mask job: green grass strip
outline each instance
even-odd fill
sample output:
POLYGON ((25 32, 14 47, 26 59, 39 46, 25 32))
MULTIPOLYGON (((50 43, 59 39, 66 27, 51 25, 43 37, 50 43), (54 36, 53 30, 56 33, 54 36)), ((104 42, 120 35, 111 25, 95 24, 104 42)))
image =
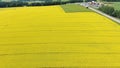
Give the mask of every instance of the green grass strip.
POLYGON ((77 12, 92 12, 92 10, 88 9, 87 8, 80 5, 74 4, 68 4, 64 5, 61 5, 61 6, 64 10, 66 13, 77 12))

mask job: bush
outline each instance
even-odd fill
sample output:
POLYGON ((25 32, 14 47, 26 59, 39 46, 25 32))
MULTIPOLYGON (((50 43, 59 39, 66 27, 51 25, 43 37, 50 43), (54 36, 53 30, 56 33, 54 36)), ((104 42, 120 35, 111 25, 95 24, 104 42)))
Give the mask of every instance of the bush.
POLYGON ((103 6, 99 8, 99 10, 110 15, 114 15, 113 14, 115 10, 113 7, 109 6, 103 6))
POLYGON ((115 10, 112 16, 119 18, 120 18, 120 10, 115 10))
POLYGON ((109 6, 103 6, 99 8, 99 10, 110 15, 115 17, 120 18, 120 10, 115 10, 113 7, 109 6))
POLYGON ((115 10, 112 15, 112 16, 117 17, 119 12, 118 10, 115 10))

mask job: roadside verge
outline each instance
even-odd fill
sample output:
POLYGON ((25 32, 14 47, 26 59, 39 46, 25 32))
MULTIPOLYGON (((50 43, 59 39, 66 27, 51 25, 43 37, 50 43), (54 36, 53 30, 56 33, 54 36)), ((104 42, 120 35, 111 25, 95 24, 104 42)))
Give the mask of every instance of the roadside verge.
POLYGON ((90 7, 88 8, 106 17, 118 23, 119 24, 120 24, 120 20, 116 18, 106 14, 96 9, 90 7))

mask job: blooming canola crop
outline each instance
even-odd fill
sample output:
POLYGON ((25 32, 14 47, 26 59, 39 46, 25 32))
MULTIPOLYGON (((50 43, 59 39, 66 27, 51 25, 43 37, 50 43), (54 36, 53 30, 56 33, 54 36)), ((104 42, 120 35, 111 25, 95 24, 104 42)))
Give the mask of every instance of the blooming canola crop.
POLYGON ((0 68, 29 68, 54 67, 74 67, 72 68, 79 67, 77 68, 83 67, 81 68, 87 67, 91 67, 89 66, 96 68, 101 66, 101 68, 110 67, 120 66, 120 37, 120 25, 103 16, 98 14, 94 12, 85 12, 65 13, 64 10, 59 6, 46 6, 44 7, 28 7, 10 8, 0 9, 0 61, 0 68))

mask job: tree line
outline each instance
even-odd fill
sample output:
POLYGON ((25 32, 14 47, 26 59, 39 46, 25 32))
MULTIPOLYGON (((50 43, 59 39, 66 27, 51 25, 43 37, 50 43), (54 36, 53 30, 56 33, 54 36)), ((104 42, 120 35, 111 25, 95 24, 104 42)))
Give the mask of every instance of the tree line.
MULTIPOLYGON (((60 0, 53 1, 55 0, 17 0, 19 1, 14 1, 6 2, 0 1, 0 7, 4 8, 5 7, 16 7, 29 6, 41 6, 52 5, 56 5, 70 3, 80 2, 87 1, 85 2, 89 1, 93 1, 92 0, 70 0, 66 1, 60 0), (40 2, 40 1, 44 1, 45 2, 40 2), (39 2, 34 2, 37 1, 39 2), (32 2, 31 3, 31 1, 32 1, 32 2)), ((120 0, 100 0, 101 1, 120 1, 120 0)), ((94 0, 94 1, 98 1, 98 0, 94 0)))
POLYGON ((69 3, 82 2, 82 0, 71 0, 65 1, 59 0, 55 1, 51 0, 39 0, 37 3, 36 0, 31 1, 33 0, 19 0, 21 1, 17 1, 3 2, 1 0, 0 5, 0 7, 4 8, 5 7, 16 7, 29 6, 41 6, 54 5, 64 4, 69 3), (40 2, 43 1, 45 2, 40 2))
MULTIPOLYGON (((0 1, 0 6, 1 8, 8 7, 16 7, 29 6, 42 6, 53 5, 57 5, 69 3, 81 2, 86 1, 86 2, 89 1, 93 1, 91 0, 69 0, 65 1, 61 0, 55 0, 57 1, 53 0, 23 0, 13 1, 11 0, 10 2, 0 1), (41 3, 41 1, 42 1, 42 2, 41 3)), ((95 1, 96 1, 97 0, 95 0, 95 1)))
POLYGON ((99 8, 99 10, 105 13, 114 17, 120 18, 120 10, 115 10, 114 7, 110 6, 103 6, 99 8))

